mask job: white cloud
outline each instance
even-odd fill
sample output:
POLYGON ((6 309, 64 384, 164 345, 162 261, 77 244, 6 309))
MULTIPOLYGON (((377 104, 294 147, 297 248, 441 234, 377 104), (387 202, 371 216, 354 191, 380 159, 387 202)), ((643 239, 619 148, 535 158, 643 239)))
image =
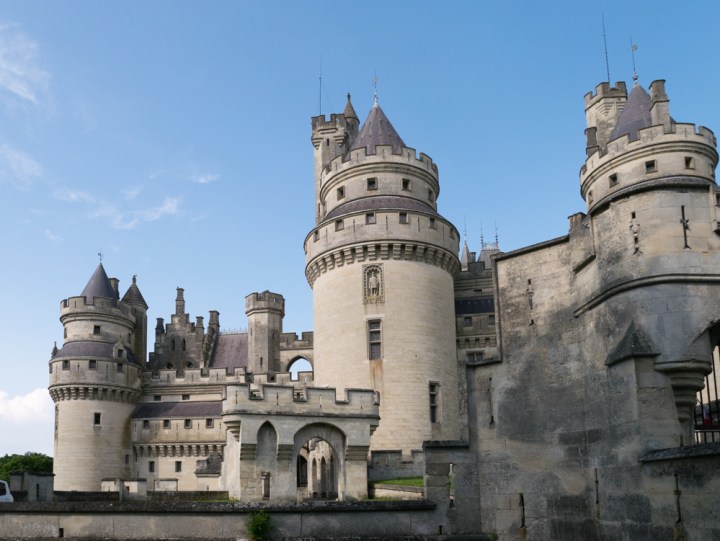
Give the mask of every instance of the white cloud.
POLYGON ((135 228, 142 223, 155 221, 165 216, 178 214, 181 198, 166 198, 160 206, 146 209, 126 211, 125 212, 112 205, 105 203, 101 204, 100 207, 89 215, 93 218, 105 218, 111 226, 116 229, 126 230, 135 228))
POLYGON ((6 391, 0 391, 0 422, 15 425, 23 425, 29 423, 46 421, 53 418, 54 412, 53 403, 46 388, 38 388, 24 395, 10 396, 6 391))
POLYGON ((217 174, 199 174, 192 177, 192 182, 200 184, 207 184, 216 181, 221 177, 217 174))
POLYGON ((91 203, 95 202, 95 198, 91 195, 86 192, 67 189, 68 188, 63 188, 58 190, 54 193, 54 197, 60 201, 71 202, 80 202, 91 203))
POLYGON ((42 94, 46 92, 50 75, 38 66, 36 59, 38 47, 37 43, 25 36, 19 26, 15 24, 1 24, 0 29, 0 89, 4 90, 6 94, 20 100, 24 103, 38 104, 42 94))
POLYGON ((23 152, 13 148, 6 144, 0 145, 0 182, 6 182, 18 189, 23 190, 29 189, 32 184, 34 179, 42 175, 43 170, 39 163, 34 160, 31 156, 23 152))
POLYGON ((160 206, 136 212, 137 216, 144 221, 155 221, 164 216, 177 214, 181 198, 166 198, 160 206))
POLYGON ((142 192, 142 188, 133 188, 131 189, 123 190, 122 193, 125 198, 125 199, 130 200, 134 199, 142 192))
POLYGON ((49 240, 54 242, 60 240, 60 238, 57 234, 53 233, 50 229, 46 229, 45 232, 45 237, 49 240))

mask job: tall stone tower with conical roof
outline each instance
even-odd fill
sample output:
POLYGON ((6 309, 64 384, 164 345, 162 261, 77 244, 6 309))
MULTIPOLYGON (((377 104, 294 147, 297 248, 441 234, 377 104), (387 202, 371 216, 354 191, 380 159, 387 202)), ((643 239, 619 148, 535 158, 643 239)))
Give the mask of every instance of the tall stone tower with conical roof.
POLYGON ((440 189, 437 165, 426 155, 406 146, 376 100, 360 132, 355 132, 356 113, 349 102, 343 114, 333 114, 329 122, 323 115, 312 118, 312 141, 315 148, 316 225, 305 239, 306 275, 314 294, 315 383, 339 388, 372 388, 380 392, 381 424, 372 437, 372 451, 400 451, 406 461, 421 448, 424 440, 456 438, 458 408, 453 289, 453 274, 458 268, 459 231, 436 210, 440 189))
POLYGON ((49 365, 50 373, 49 391, 55 403, 55 441, 54 460, 55 490, 99 491, 102 478, 130 478, 133 463, 130 427, 131 414, 140 396, 141 378, 146 356, 147 306, 135 280, 120 301, 117 279, 109 279, 101 263, 80 295, 62 300, 60 320, 64 328, 64 343, 61 349, 54 348, 49 365))

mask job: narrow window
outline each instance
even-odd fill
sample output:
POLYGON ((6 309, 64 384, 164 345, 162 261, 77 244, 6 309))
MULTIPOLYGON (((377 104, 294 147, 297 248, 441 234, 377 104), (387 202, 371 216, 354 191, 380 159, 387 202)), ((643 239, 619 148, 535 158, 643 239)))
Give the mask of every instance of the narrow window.
POLYGON ((150 473, 154 473, 155 471, 155 461, 149 461, 148 464, 148 472, 150 473))
POLYGON ((429 227, 435 229, 436 227, 436 222, 435 218, 430 218, 429 221, 429 227))
POLYGON ((495 315, 492 315, 492 314, 488 316, 488 323, 490 326, 494 326, 495 324, 495 315))
POLYGON ((66 340, 67 336, 67 328, 65 328, 64 331, 64 337, 66 340))
POLYGON ((181 394, 181 399, 184 400, 190 400, 190 395, 188 394, 183 394, 182 396, 181 394))
POLYGON ((609 185, 611 188, 617 186, 618 182, 618 177, 617 173, 616 173, 609 175, 609 185))
POLYGON ((150 426, 149 420, 143 420, 142 423, 142 428, 147 430, 148 428, 149 430, 150 426))
POLYGON ((95 360, 89 360, 89 369, 96 369, 97 367, 97 361, 95 360))
POLYGON ((184 428, 187 429, 191 429, 192 427, 192 420, 190 419, 185 419, 184 422, 184 428))
POLYGON ((438 412, 439 398, 439 383, 433 382, 429 382, 429 393, 430 415, 430 419, 431 423, 437 423, 439 420, 438 412))
POLYGON ((214 424, 214 420, 212 418, 208 418, 207 420, 206 418, 206 428, 213 428, 214 424))
POLYGON ((157 401, 161 401, 161 395, 154 395, 153 398, 153 400, 157 402, 157 401))
POLYGON ((376 222, 376 218, 375 213, 367 213, 366 216, 366 224, 375 224, 376 222))
POLYGON ((94 425, 99 426, 101 423, 101 413, 97 412, 95 412, 94 415, 94 425))
POLYGON ((718 193, 715 193, 715 202, 716 206, 720 206, 720 192, 716 192, 718 193))
POLYGON ((319 239, 319 230, 315 230, 314 235, 314 241, 318 241, 319 239))
POLYGON ((402 224, 408 224, 408 216, 407 212, 400 212, 399 215, 399 222, 402 224))
POLYGON ((434 193, 432 189, 429 189, 428 192, 428 200, 431 202, 435 201, 434 200, 434 193))
POLYGON ((339 200, 344 198, 345 196, 345 188, 342 186, 337 188, 337 199, 339 200))
POLYGON ((368 323, 368 340, 369 360, 377 360, 382 358, 381 324, 381 320, 370 320, 368 323))
POLYGON ((592 190, 588 192, 588 204, 593 204, 594 200, 594 198, 592 190))
POLYGON ((645 161, 645 172, 647 173, 651 173, 656 171, 657 169, 656 160, 645 161))
POLYGON ((163 429, 170 429, 170 420, 163 420, 163 429))
POLYGON ((175 472, 178 473, 182 471, 182 462, 180 461, 175 461, 175 472))
POLYGON ((116 371, 120 373, 121 372, 123 372, 123 364, 120 362, 119 361, 116 365, 116 371))
POLYGON ((694 158, 692 157, 685 157, 684 161, 685 163, 685 168, 688 169, 693 169, 695 168, 694 163, 694 158))
POLYGON ((463 318, 463 326, 466 327, 472 327, 472 317, 469 317, 467 316, 463 318))
POLYGON ((69 365, 69 361, 67 360, 63 360, 62 363, 62 369, 65 370, 69 370, 70 366, 69 365))
POLYGON ((125 454, 124 461, 125 459, 125 465, 129 465, 130 461, 130 456, 129 454, 125 454))
POLYGON ((411 191, 411 180, 406 178, 403 178, 402 181, 402 190, 405 191, 411 191))
POLYGON ((96 335, 100 335, 101 331, 101 327, 99 325, 95 325, 93 328, 93 334, 96 335))
POLYGON ((185 351, 186 349, 186 341, 187 340, 183 339, 182 344, 182 351, 185 351))
POLYGON ((367 179, 367 189, 370 190, 377 190, 378 187, 378 183, 377 178, 373 177, 367 179))
POLYGON ((336 231, 340 231, 344 229, 344 223, 343 219, 339 219, 335 221, 335 229, 336 231))

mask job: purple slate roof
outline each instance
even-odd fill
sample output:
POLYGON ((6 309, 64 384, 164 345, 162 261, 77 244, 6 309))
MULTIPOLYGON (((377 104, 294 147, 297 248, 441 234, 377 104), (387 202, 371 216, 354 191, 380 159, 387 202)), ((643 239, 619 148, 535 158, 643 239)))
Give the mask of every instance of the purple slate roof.
POLYGON ((158 402, 142 403, 138 404, 133 413, 132 418, 178 418, 209 417, 220 416, 222 413, 222 401, 186 401, 184 402, 158 402))
MULTIPOLYGON (((62 358, 90 357, 97 358, 106 358, 113 359, 113 352, 114 344, 105 342, 95 341, 72 341, 64 344, 57 352, 53 358, 57 359, 62 358)), ((129 347, 125 347, 127 358, 131 363, 139 364, 133 352, 129 347)))
POLYGON ((86 296, 86 302, 89 304, 93 302, 94 297, 105 297, 113 300, 117 300, 116 294, 101 263, 99 264, 81 294, 81 296, 86 296))
POLYGON ((248 367, 248 337, 247 333, 224 334, 222 333, 218 335, 212 361, 210 365, 211 368, 224 368, 230 371, 235 368, 244 367, 248 367))
POLYGON ((628 134, 631 141, 639 139, 638 130, 652 125, 650 109, 651 103, 651 97, 644 88, 637 83, 632 89, 624 108, 618 119, 617 123, 609 138, 610 141, 614 140, 628 134))
POLYGON ((401 148, 406 146, 377 102, 372 108, 357 138, 353 142, 350 150, 365 148, 367 149, 367 154, 375 154, 375 147, 378 145, 391 145, 393 153, 401 154, 401 148))
POLYGON ((133 276, 132 283, 123 297, 121 301, 131 304, 142 305, 145 309, 149 308, 136 283, 136 276, 133 276))
POLYGON ((385 209, 392 209, 416 211, 430 214, 436 216, 441 216, 429 205, 416 199, 400 196, 374 196, 353 200, 338 206, 328 213, 325 218, 327 220, 355 212, 370 211, 385 209))

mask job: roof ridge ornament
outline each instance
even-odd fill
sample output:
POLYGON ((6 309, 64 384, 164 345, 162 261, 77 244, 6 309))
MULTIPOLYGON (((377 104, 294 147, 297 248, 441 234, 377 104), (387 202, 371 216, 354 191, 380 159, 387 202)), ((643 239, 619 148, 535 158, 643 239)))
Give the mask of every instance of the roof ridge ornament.
POLYGON ((374 79, 373 77, 374 89, 374 106, 378 106, 378 82, 379 78, 375 71, 374 79))
POLYGON ((633 72, 633 86, 638 85, 638 75, 636 70, 635 57, 635 52, 638 48, 638 46, 637 45, 633 43, 632 36, 630 39, 631 47, 630 49, 632 58, 633 72))

